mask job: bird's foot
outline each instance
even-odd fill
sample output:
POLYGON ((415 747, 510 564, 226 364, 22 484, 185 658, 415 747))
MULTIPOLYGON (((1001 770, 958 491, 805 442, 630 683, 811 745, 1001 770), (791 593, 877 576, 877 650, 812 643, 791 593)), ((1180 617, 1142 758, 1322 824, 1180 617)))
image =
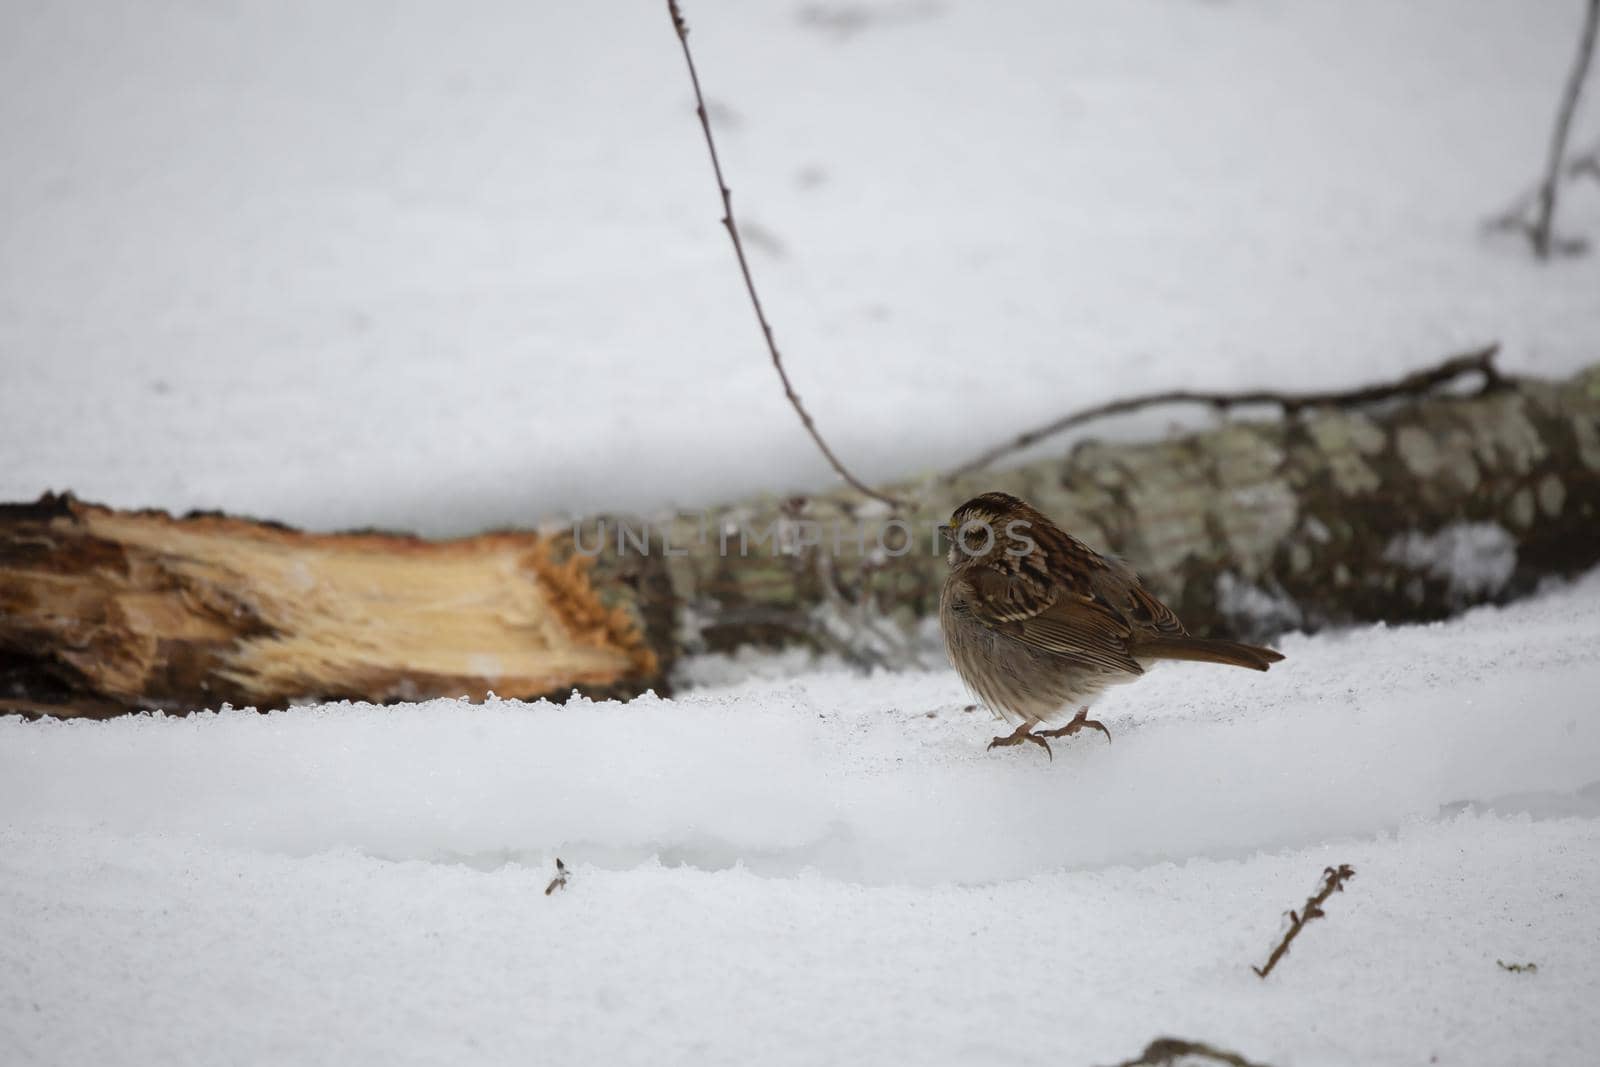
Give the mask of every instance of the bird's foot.
POLYGON ((1069 736, 1087 728, 1097 729, 1103 733, 1110 744, 1111 735, 1107 727, 1101 722, 1088 718, 1088 707, 1084 706, 1068 724, 1054 730, 1042 731, 1033 737, 1054 738, 1069 736))
POLYGON ((1011 747, 1027 742, 1036 744, 1043 748, 1053 763, 1053 753, 1049 744, 1042 736, 1033 733, 1031 724, 1025 723, 1009 735, 993 738, 985 750, 991 750, 997 747, 1011 747))

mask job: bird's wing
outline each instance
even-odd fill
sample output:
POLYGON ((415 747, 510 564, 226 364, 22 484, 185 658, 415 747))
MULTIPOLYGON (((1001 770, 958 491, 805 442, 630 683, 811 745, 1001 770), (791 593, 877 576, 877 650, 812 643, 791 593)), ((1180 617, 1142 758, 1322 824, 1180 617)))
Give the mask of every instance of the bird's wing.
POLYGON ((1123 617, 1133 629, 1154 635, 1183 636, 1187 633, 1174 611, 1145 589, 1139 576, 1125 561, 1113 556, 1100 556, 1103 565, 1090 571, 1090 584, 1095 595, 1123 617))
POLYGON ((966 576, 972 615, 985 625, 1031 646, 1118 673, 1142 673, 1142 668, 1129 652, 1132 628, 1116 609, 1089 589, 1080 591, 1040 582, 1025 574, 1009 574, 995 567, 977 566, 966 576))

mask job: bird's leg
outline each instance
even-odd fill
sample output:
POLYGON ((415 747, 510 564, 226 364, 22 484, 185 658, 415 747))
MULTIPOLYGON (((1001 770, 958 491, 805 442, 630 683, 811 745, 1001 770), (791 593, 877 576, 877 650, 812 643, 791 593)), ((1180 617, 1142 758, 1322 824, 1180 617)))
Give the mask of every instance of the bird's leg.
POLYGON ((1027 742, 1036 744, 1043 748, 1053 763, 1053 753, 1049 744, 1042 736, 1032 733, 1032 724, 1024 723, 1009 735, 1002 737, 994 737, 986 749, 991 750, 996 747, 1011 747, 1027 742))
POLYGON ((1040 732, 1036 737, 1052 738, 1069 736, 1083 729, 1088 728, 1099 729, 1106 737, 1109 744, 1111 740, 1111 735, 1107 727, 1101 722, 1088 718, 1088 707, 1084 706, 1069 723, 1057 729, 1040 732))

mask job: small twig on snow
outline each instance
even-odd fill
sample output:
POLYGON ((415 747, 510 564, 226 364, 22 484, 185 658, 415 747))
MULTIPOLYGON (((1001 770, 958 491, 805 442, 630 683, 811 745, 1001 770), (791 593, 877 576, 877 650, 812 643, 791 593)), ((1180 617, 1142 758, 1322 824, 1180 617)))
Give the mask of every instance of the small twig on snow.
POLYGON ((1600 142, 1589 149, 1572 157, 1567 164, 1567 177, 1574 180, 1585 175, 1600 182, 1600 142))
POLYGON ((1493 363, 1500 344, 1492 343, 1481 348, 1449 357, 1433 367, 1422 369, 1394 381, 1346 390, 1294 393, 1265 390, 1230 392, 1174 390, 1121 399, 1079 410, 1023 433, 1009 441, 985 451, 945 474, 947 482, 990 466, 998 460, 1068 430, 1107 417, 1126 414, 1149 407, 1178 403, 1206 404, 1221 412, 1242 406, 1274 404, 1291 416, 1305 409, 1320 407, 1350 408, 1368 405, 1397 397, 1422 395, 1468 374, 1482 374, 1484 391, 1499 387, 1505 381, 1493 363))
MULTIPOLYGON (((1501 212, 1484 222, 1485 229, 1492 231, 1520 231, 1527 235, 1533 228, 1528 216, 1538 202, 1542 183, 1538 183, 1524 190, 1501 212)), ((1569 153, 1564 169, 1566 179, 1571 182, 1586 176, 1600 180, 1600 140, 1584 149, 1569 153)))
POLYGON ((553 894, 556 890, 564 888, 568 884, 569 872, 562 860, 558 856, 555 861, 556 875, 547 886, 544 893, 547 897, 553 894))
POLYGON ((1593 55, 1597 33, 1600 28, 1600 0, 1589 0, 1583 28, 1580 34, 1579 47, 1563 93, 1551 139, 1545 177, 1539 192, 1538 213, 1529 233, 1535 252, 1541 259, 1548 258, 1551 248, 1553 219, 1559 182, 1571 124, 1593 55))
POLYGON ((1291 924, 1281 941, 1274 949, 1264 967, 1251 967, 1262 980, 1269 975, 1306 923, 1325 916, 1322 906, 1333 893, 1343 891, 1344 883, 1355 876, 1354 869, 1345 863, 1336 868, 1326 868, 1323 873, 1323 882, 1317 894, 1309 898, 1298 913, 1292 910, 1288 913, 1291 924))
POLYGON ((786 397, 816 445, 837 474, 855 490, 894 508, 900 508, 900 502, 866 485, 846 468, 825 441, 792 385, 775 342, 773 331, 766 317, 755 286, 731 203, 731 190, 725 181, 708 117, 704 98, 688 41, 688 28, 676 0, 667 0, 668 9, 685 58, 696 101, 696 112, 702 127, 724 211, 721 221, 731 240, 745 285, 773 364, 782 384, 786 397))
POLYGON ((1162 1037, 1151 1042, 1139 1057, 1118 1063, 1115 1067, 1152 1067, 1169 1064, 1181 1057, 1202 1057, 1232 1067, 1265 1067, 1251 1061, 1236 1053, 1204 1043, 1169 1037, 1162 1037))
POLYGON ((1600 28, 1600 0, 1589 0, 1585 21, 1579 36, 1579 46, 1561 96, 1548 150, 1544 176, 1538 184, 1518 197, 1508 208, 1485 222, 1485 228, 1491 231, 1516 231, 1526 236, 1539 259, 1548 259, 1552 252, 1561 255, 1580 255, 1588 249, 1588 242, 1581 238, 1559 239, 1554 235, 1554 217, 1562 174, 1570 181, 1587 174, 1600 180, 1600 143, 1574 155, 1564 163, 1571 125, 1593 55, 1597 33, 1600 28))
POLYGON ((1514 973, 1537 973, 1538 969, 1538 965, 1534 962, 1524 963, 1516 963, 1508 964, 1501 960, 1497 959, 1496 963, 1503 970, 1514 973))

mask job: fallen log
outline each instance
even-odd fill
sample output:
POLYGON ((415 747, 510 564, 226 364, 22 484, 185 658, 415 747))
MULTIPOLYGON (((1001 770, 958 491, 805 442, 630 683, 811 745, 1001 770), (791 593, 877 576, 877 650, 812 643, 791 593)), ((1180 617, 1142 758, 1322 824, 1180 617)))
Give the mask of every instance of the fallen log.
POLYGON ((1366 409, 1311 406, 1268 421, 1227 421, 1213 429, 1140 445, 1083 441, 1058 457, 1013 468, 892 487, 899 511, 854 490, 743 502, 694 515, 612 517, 439 543, 388 534, 311 534, 236 518, 120 512, 59 496, 0 508, 0 711, 69 716, 238 705, 271 708, 305 700, 507 696, 628 695, 669 684, 674 661, 685 653, 801 643, 864 663, 936 662, 912 636, 934 610, 945 567, 933 529, 959 501, 993 488, 1025 496, 1093 546, 1128 557, 1196 632, 1266 639, 1285 629, 1440 618, 1476 603, 1506 601, 1551 576, 1569 576, 1600 562, 1600 366, 1562 382, 1495 377, 1477 394, 1403 397, 1366 409))
MULTIPOLYGON (((995 488, 1026 498, 1091 545, 1127 557, 1195 632, 1266 640, 1283 631, 1373 621, 1424 621, 1443 618, 1473 604, 1511 600, 1551 576, 1572 576, 1600 561, 1600 365, 1561 382, 1494 377, 1481 392, 1404 398, 1366 410, 1313 406, 1274 420, 1226 422, 1214 429, 1136 446, 1086 441, 1054 459, 891 490, 920 504, 910 520, 918 535, 962 500, 995 488)), ((780 644, 820 630, 819 648, 864 650, 863 661, 894 664, 904 659, 892 636, 935 612, 945 562, 922 543, 902 556, 874 541, 863 554, 849 536, 839 552, 803 546, 809 522, 824 531, 886 521, 878 503, 845 491, 744 505, 665 523, 666 543, 691 546, 684 556, 655 555, 680 608, 693 624, 687 650, 728 650, 757 639, 780 644), (778 528, 785 548, 776 559, 700 544, 700 528, 778 528)))
POLYGON ((32 714, 103 716, 142 708, 181 711, 224 704, 273 708, 304 700, 416 700, 439 696, 542 695, 583 687, 597 693, 636 693, 658 674, 656 659, 627 609, 606 604, 588 579, 588 559, 551 557, 549 540, 535 533, 498 533, 442 543, 380 533, 319 535, 210 513, 178 518, 159 512, 122 512, 49 494, 35 504, 0 506, 0 709, 32 714))

